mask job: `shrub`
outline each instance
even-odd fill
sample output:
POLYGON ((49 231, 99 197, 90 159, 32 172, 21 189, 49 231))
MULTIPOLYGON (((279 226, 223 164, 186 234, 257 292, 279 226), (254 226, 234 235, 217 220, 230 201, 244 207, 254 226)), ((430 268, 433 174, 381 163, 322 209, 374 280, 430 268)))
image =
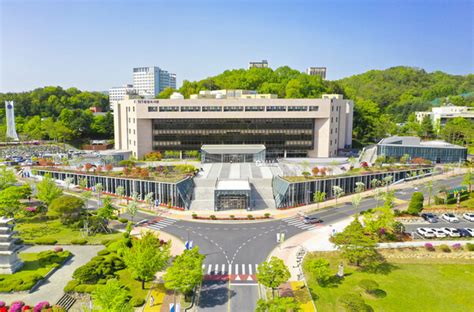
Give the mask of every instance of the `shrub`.
POLYGON ((101 241, 101 244, 107 247, 107 246, 113 241, 109 239, 105 239, 101 241))
POLYGON ((79 293, 91 293, 96 289, 96 285, 93 285, 81 284, 77 286, 76 286, 74 290, 79 293))
POLYGON ((353 294, 345 294, 340 297, 339 296, 339 301, 343 304, 347 312, 372 312, 373 308, 365 303, 365 302, 359 295, 353 294))
POLYGON ((386 297, 387 293, 384 290, 380 289, 376 289, 370 294, 373 296, 377 298, 382 298, 386 297))
POLYGON ((424 246, 427 251, 435 251, 435 250, 434 246, 430 243, 425 243, 425 244, 424 246))
POLYGON ((365 290, 365 292, 370 294, 372 293, 379 287, 378 283, 373 280, 369 279, 364 279, 359 282, 359 286, 363 289, 365 290))
POLYGON ((70 224, 76 222, 81 219, 81 217, 84 212, 84 201, 77 197, 69 195, 63 195, 55 199, 54 199, 48 207, 48 216, 59 217, 63 224, 70 224))
POLYGON ((122 223, 127 223, 128 221, 128 219, 124 218, 119 218, 118 221, 122 223))
POLYGON ((458 251, 462 250, 462 247, 460 243, 457 243, 453 244, 451 248, 453 249, 451 250, 458 251))
POLYGON ((216 220, 218 218, 214 215, 210 215, 210 219, 212 220, 216 220))
POLYGON ((270 213, 265 213, 264 216, 266 218, 270 218, 270 213))
POLYGON ((0 308, 2 308, 6 306, 6 303, 4 301, 0 301, 0 308))
POLYGON ((110 254, 110 251, 106 249, 102 249, 104 250, 100 250, 97 254, 97 255, 102 256, 110 254))
POLYGON ((407 211, 407 213, 414 215, 418 215, 423 209, 423 205, 424 197, 422 192, 414 192, 410 201, 407 211))
POLYGON ((230 215, 230 217, 229 215, 230 219, 235 219, 235 215, 230 215))
POLYGON ((444 244, 443 244, 439 246, 439 249, 444 252, 451 252, 451 250, 448 245, 444 244))
POLYGON ((34 308, 33 311, 34 312, 40 312, 44 309, 46 309, 50 308, 50 306, 49 302, 45 301, 44 301, 37 303, 34 308))
POLYGON ((145 303, 145 299, 141 298, 133 298, 130 300, 130 304, 134 307, 139 307, 144 305, 145 303))
POLYGON ((250 220, 254 219, 253 215, 249 214, 248 216, 247 214, 247 218, 250 220))
POLYGON ((193 219, 197 219, 198 215, 195 213, 193 213, 192 216, 193 219))
POLYGON ((474 251, 474 244, 472 243, 466 243, 466 247, 467 251, 474 251))
POLYGON ((71 242, 71 244, 76 245, 83 245, 87 244, 88 240, 87 242, 87 239, 83 238, 79 238, 77 239, 73 239, 71 242))
POLYGON ((69 281, 65 287, 64 288, 64 292, 69 293, 73 292, 75 291, 75 287, 79 285, 81 283, 77 280, 73 279, 74 280, 69 281))
POLYGON ((55 245, 57 242, 57 240, 53 238, 38 238, 34 240, 34 243, 40 245, 55 245))

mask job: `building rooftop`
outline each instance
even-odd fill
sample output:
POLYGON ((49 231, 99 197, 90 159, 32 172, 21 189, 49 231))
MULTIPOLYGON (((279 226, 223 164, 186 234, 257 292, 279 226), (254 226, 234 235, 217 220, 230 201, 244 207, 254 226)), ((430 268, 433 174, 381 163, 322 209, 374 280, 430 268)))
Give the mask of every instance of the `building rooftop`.
POLYGON ((254 154, 265 150, 266 149, 264 145, 236 144, 231 145, 202 145, 201 150, 206 152, 210 154, 254 154))
POLYGON ((421 138, 413 136, 394 136, 382 139, 377 145, 396 145, 403 146, 426 147, 433 147, 454 148, 464 148, 464 147, 439 140, 429 141, 421 141, 421 138))
POLYGON ((216 187, 216 190, 233 190, 250 191, 251 189, 248 180, 218 180, 216 187))

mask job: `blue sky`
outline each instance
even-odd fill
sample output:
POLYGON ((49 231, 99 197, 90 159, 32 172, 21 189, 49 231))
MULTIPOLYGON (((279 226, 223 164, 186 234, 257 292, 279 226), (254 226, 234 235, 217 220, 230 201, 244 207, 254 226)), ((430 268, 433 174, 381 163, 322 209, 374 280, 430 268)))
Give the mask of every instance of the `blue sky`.
POLYGON ((183 79, 196 80, 220 73, 225 69, 245 68, 250 60, 267 59, 273 69, 285 65, 302 71, 309 66, 327 66, 329 80, 337 79, 373 69, 381 69, 398 65, 418 66, 429 71, 440 70, 454 74, 474 73, 474 38, 474 0, 421 1, 417 0, 396 1, 370 0, 357 1, 343 0, 313 1, 293 0, 257 1, 216 1, 204 0, 174 1, 76 0, 50 1, 0 0, 0 65, 1 71, 0 92, 28 90, 45 85, 58 85, 90 90, 101 90, 131 82, 131 68, 137 66, 157 65, 178 75, 178 86, 183 79))

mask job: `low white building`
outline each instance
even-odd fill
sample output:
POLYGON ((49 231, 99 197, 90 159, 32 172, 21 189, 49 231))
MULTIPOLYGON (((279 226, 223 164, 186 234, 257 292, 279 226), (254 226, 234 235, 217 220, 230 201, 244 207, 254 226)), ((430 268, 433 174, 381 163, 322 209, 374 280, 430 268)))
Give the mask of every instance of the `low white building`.
POLYGON ((449 120, 453 118, 460 117, 468 119, 474 120, 474 108, 465 106, 456 106, 452 104, 447 104, 449 105, 437 107, 433 107, 431 112, 416 112, 416 118, 419 123, 421 123, 423 119, 427 116, 431 118, 433 125, 437 125, 442 126, 449 120))

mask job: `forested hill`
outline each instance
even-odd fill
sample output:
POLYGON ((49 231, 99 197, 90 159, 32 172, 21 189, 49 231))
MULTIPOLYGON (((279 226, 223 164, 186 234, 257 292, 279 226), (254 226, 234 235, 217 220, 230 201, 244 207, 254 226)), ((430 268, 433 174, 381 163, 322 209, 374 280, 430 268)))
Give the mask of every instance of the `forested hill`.
MULTIPOLYGON (((345 97, 355 100, 355 111, 354 134, 355 140, 361 144, 367 144, 378 140, 386 135, 400 133, 395 124, 407 121, 410 114, 416 111, 427 110, 432 106, 431 101, 437 98, 449 97, 450 102, 459 105, 469 105, 474 106, 474 96, 462 97, 458 95, 474 91, 474 74, 464 76, 452 75, 438 71, 432 73, 428 73, 422 69, 400 66, 382 70, 372 70, 365 73, 334 81, 323 81, 318 77, 310 76, 285 66, 273 70, 269 68, 260 68, 228 70, 216 76, 193 82, 185 81, 179 91, 186 97, 201 90, 234 89, 246 89, 257 90, 261 93, 275 93, 281 98, 318 98, 324 93, 342 93, 345 97)), ((159 97, 168 98, 172 90, 164 90, 159 97)))

